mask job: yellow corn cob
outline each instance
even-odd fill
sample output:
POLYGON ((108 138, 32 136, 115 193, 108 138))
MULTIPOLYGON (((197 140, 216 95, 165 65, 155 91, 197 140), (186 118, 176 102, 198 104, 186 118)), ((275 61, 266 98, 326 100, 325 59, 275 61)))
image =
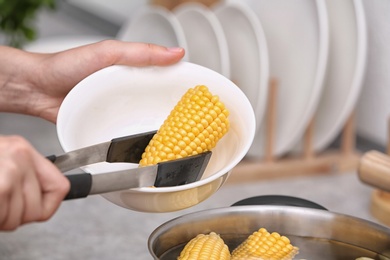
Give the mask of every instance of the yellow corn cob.
POLYGON ((291 260, 298 252, 298 248, 292 245, 287 237, 279 235, 276 231, 270 234, 265 228, 261 228, 255 232, 251 235, 232 252, 232 260, 256 259, 271 260, 291 260))
POLYGON ((199 85, 194 88, 189 89, 182 97, 147 146, 140 162, 140 166, 154 165, 160 162, 181 158, 202 153, 211 150, 229 129, 229 122, 228 117, 229 113, 224 104, 220 101, 218 96, 212 95, 206 86, 199 85))
POLYGON ((207 234, 200 234, 195 237, 189 241, 181 252, 181 253, 177 260, 230 260, 230 252, 228 247, 220 236, 214 232, 207 234))

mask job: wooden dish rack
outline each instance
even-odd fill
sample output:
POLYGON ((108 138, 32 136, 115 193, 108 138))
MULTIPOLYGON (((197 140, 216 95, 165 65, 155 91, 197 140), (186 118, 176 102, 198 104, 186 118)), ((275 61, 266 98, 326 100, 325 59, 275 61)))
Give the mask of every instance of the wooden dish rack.
MULTIPOLYGON (((275 158, 274 153, 275 129, 277 129, 276 121, 278 86, 276 79, 270 79, 266 116, 265 114, 266 136, 265 154, 263 159, 258 161, 246 159, 245 158, 233 169, 233 173, 229 177, 227 184, 233 184, 286 177, 292 177, 319 174, 333 174, 356 171, 361 171, 362 165, 367 164, 369 169, 367 175, 379 171, 384 170, 382 165, 385 165, 387 177, 390 176, 390 119, 388 127, 389 131, 387 149, 387 156, 382 154, 375 154, 367 159, 356 150, 356 139, 355 112, 353 110, 342 129, 340 147, 337 149, 328 149, 323 152, 316 154, 313 149, 313 136, 315 117, 309 123, 303 137, 303 149, 302 153, 298 155, 275 158), (377 160, 382 162, 377 164, 377 160)), ((371 214, 386 225, 390 226, 390 178, 389 178, 381 185, 387 185, 387 191, 379 189, 375 189, 372 194, 371 201, 371 214)), ((185 2, 199 2, 207 6, 217 3, 220 0, 151 0, 151 3, 163 6, 171 10, 178 5, 185 2)), ((371 183, 374 188, 377 183, 371 183)))
POLYGON ((313 135, 315 118, 312 119, 305 132, 303 140, 303 149, 302 154, 277 158, 273 155, 275 136, 275 129, 277 129, 276 120, 277 107, 278 83, 276 79, 271 79, 269 86, 268 99, 265 117, 266 130, 265 132, 266 136, 265 153, 264 158, 258 161, 244 158, 233 170, 233 174, 230 175, 227 184, 234 184, 259 180, 280 178, 281 177, 287 177, 328 173, 336 173, 349 172, 357 169, 361 155, 356 151, 355 112, 351 113, 342 130, 340 147, 337 149, 329 150, 316 154, 313 149, 313 135))
POLYGON ((313 150, 313 135, 315 118, 314 117, 308 125, 303 138, 303 150, 300 155, 288 156, 280 158, 276 158, 273 154, 275 137, 276 121, 276 116, 278 85, 276 79, 271 79, 269 86, 269 90, 266 115, 265 117, 266 131, 266 135, 265 154, 263 159, 258 161, 246 159, 244 158, 233 170, 227 181, 227 185, 253 181, 266 180, 284 177, 292 177, 317 174, 335 174, 349 172, 357 172, 362 181, 376 188, 372 193, 370 210, 373 216, 386 225, 390 226, 390 119, 388 125, 388 132, 387 155, 376 151, 371 151, 364 154, 363 155, 356 150, 355 111, 351 113, 342 130, 340 146, 338 149, 329 150, 316 154, 313 150))

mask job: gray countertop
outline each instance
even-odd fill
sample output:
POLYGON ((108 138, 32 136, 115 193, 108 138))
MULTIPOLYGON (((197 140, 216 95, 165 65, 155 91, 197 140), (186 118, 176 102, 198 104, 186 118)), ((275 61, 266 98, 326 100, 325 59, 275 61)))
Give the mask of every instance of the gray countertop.
POLYGON ((43 260, 84 259, 152 259, 147 249, 147 240, 152 231, 164 222, 181 215, 188 213, 206 209, 228 206, 241 199, 253 196, 274 194, 295 196, 313 201, 322 205, 333 212, 346 214, 376 222, 369 212, 371 188, 361 184, 354 173, 308 177, 300 177, 238 185, 225 185, 211 198, 196 206, 179 212, 165 213, 143 213, 131 211, 117 206, 107 201, 99 195, 77 200, 64 202, 54 217, 49 222, 26 225, 13 232, 7 233, 0 233, 0 259, 39 259, 43 260))

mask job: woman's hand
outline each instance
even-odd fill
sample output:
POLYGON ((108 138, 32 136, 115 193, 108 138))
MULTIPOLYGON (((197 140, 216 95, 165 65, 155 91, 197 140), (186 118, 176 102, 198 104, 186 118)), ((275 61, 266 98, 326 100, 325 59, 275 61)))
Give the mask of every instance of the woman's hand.
POLYGON ((69 182, 59 170, 52 163, 37 152, 26 140, 21 137, 15 136, 0 136, 0 230, 13 230, 23 224, 32 222, 48 220, 54 214, 63 199, 69 190, 69 182))
POLYGON ((151 44, 123 42, 112 40, 107 40, 96 43, 53 54, 46 54, 30 53, 10 48, 4 46, 0 47, 0 111, 21 113, 40 117, 55 123, 59 107, 67 93, 80 81, 97 70, 116 64, 133 66, 168 65, 178 62, 184 55, 184 50, 180 48, 168 48, 151 44))

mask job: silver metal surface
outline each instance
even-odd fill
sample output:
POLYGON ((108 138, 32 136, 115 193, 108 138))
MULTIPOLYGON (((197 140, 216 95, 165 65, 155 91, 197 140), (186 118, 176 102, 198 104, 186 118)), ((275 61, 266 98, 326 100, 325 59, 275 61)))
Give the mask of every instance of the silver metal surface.
POLYGON ((364 256, 373 258, 390 260, 390 229, 385 227, 362 219, 318 209, 313 209, 291 206, 234 206, 232 207, 201 211, 183 216, 167 222, 159 227, 150 235, 148 243, 149 251, 155 259, 175 259, 185 244, 196 235, 213 231, 219 233, 231 251, 252 233, 262 227, 271 232, 277 232, 290 238, 292 244, 299 247, 299 253, 296 259, 353 259, 364 256))
POLYGON ((105 161, 107 156, 107 152, 111 143, 111 141, 106 142, 72 151, 62 155, 56 157, 54 164, 58 167, 60 171, 64 172, 81 167, 87 165, 91 164, 105 161))
POLYGON ((94 194, 98 194, 115 191, 124 190, 132 188, 153 186, 156 178, 158 169, 158 165, 154 165, 152 166, 142 167, 114 172, 104 173, 93 175, 92 184, 90 195, 94 194))

